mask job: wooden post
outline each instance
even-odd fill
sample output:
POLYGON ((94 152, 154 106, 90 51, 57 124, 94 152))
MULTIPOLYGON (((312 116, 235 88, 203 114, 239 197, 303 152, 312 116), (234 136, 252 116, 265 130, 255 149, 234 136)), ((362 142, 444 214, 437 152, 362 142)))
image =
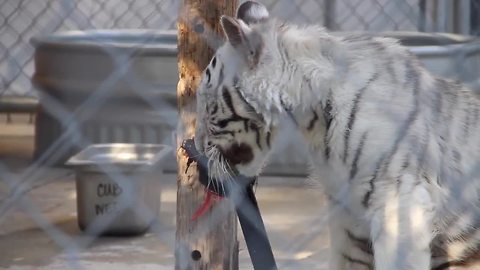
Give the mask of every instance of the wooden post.
MULTIPOLYGON (((187 170, 187 158, 183 150, 178 149, 177 154, 178 166, 176 232, 175 269, 180 270, 189 269, 212 269, 231 270, 238 269, 237 219, 233 207, 225 200, 215 204, 212 211, 195 221, 191 220, 193 213, 202 204, 204 197, 204 188, 199 182, 196 167, 192 166, 187 170)), ((179 125, 177 131, 177 147, 184 139, 194 137, 196 113, 196 90, 200 81, 202 72, 210 60, 216 48, 223 39, 223 35, 219 21, 221 15, 228 15, 233 16, 237 5, 237 0, 184 0, 178 20, 178 53, 179 79, 177 94, 179 113, 179 125)))

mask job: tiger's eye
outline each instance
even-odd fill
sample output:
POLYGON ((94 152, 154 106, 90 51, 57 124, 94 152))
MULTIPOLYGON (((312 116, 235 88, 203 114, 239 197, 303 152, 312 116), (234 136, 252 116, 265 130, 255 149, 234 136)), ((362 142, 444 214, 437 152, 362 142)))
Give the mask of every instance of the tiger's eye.
POLYGON ((227 120, 223 120, 219 121, 217 125, 221 128, 225 128, 228 124, 229 121, 227 120))

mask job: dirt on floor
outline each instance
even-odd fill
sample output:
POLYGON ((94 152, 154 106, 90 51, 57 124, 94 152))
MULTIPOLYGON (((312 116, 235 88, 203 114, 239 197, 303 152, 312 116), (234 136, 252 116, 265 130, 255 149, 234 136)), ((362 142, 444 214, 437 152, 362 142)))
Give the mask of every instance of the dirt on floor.
MULTIPOLYGON (((31 159, 34 145, 33 126, 27 119, 8 124, 0 120, 0 269, 134 269, 173 269, 175 241, 176 189, 176 174, 166 174, 162 182, 161 205, 158 217, 148 233, 134 237, 100 237, 90 236, 81 231, 77 224, 76 190, 73 171, 65 168, 39 167, 32 166, 31 159)), ((321 189, 308 186, 305 179, 296 177, 261 177, 256 193, 279 269, 326 269, 326 259, 328 240, 323 196, 321 189)), ((240 254, 240 269, 253 269, 239 229, 240 254)))

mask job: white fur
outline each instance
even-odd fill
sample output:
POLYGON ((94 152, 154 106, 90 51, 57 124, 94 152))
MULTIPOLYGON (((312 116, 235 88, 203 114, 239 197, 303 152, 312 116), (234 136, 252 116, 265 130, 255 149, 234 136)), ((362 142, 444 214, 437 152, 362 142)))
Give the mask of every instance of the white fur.
MULTIPOLYGON (((458 241, 456 237, 467 235, 466 231, 480 225, 480 172, 480 123, 478 117, 479 99, 461 85, 435 78, 403 47, 395 40, 386 38, 346 37, 334 37, 318 26, 299 27, 292 25, 282 25, 272 19, 248 27, 248 33, 260 33, 263 45, 258 64, 253 68, 242 57, 240 50, 226 43, 216 54, 229 70, 224 83, 228 84, 234 75, 238 76, 243 98, 263 117, 264 131, 273 131, 286 118, 292 117, 309 145, 313 163, 312 177, 318 177, 325 186, 332 210, 341 209, 331 220, 332 246, 331 269, 367 269, 362 264, 352 263, 351 258, 373 264, 377 270, 413 269, 424 270, 440 265, 446 261, 458 261, 469 255, 468 251, 479 247, 480 232, 473 232, 466 241, 458 241), (359 237, 371 239, 375 254, 374 258, 360 251, 346 234, 347 230, 359 237), (444 258, 431 261, 431 242, 441 236, 445 241, 443 249, 447 253, 444 258), (330 114, 333 119, 328 130, 322 115, 329 101, 333 104, 330 114), (313 129, 308 129, 313 109, 320 115, 313 129), (328 138, 329 158, 324 152, 328 150, 324 139, 328 138), (352 167, 355 162, 357 168, 352 179, 352 167), (356 108, 353 122, 351 113, 356 108), (285 109, 292 109, 289 115, 285 109)), ((267 149, 255 149, 255 157, 252 163, 236 167, 241 173, 249 175, 258 174, 268 155, 267 149)), ((236 139, 254 145, 254 140, 246 135, 236 139)), ((197 133, 205 135, 204 122, 199 122, 197 133)), ((200 99, 213 90, 201 88, 200 99)), ((480 269, 480 264, 455 269, 480 269)), ((231 141, 219 140, 215 144, 227 146, 231 141)), ((200 108, 199 117, 207 117, 200 108)))

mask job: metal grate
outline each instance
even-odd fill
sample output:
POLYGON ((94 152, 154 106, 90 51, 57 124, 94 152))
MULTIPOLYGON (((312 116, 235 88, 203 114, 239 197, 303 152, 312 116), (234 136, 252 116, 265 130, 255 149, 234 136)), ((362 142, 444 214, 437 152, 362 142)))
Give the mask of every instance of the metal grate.
MULTIPOLYGON (((137 28, 160 29, 174 29, 180 1, 174 0, 47 0, 43 1, 31 0, 2 0, 0 4, 0 95, 37 96, 30 82, 30 78, 33 73, 33 55, 34 49, 29 40, 34 36, 50 34, 57 31, 95 29, 128 29, 137 28)), ((317 0, 263 0, 274 16, 297 23, 316 23, 323 24, 333 30, 344 31, 366 30, 371 31, 400 30, 416 31, 418 30, 441 31, 442 29, 432 27, 423 29, 422 22, 434 22, 437 15, 428 14, 422 11, 422 0, 339 0, 335 1, 317 0)), ((472 1, 471 15, 472 21, 472 33, 478 35, 478 1, 472 1)))
MULTIPOLYGON (((121 80, 130 88, 153 90, 152 85, 140 74, 126 73, 129 56, 109 48, 103 52, 113 58, 114 66, 112 73, 84 100, 73 110, 57 100, 54 96, 43 95, 43 112, 36 114, 45 118, 36 121, 53 124, 43 129, 47 132, 58 132, 55 137, 37 157, 37 161, 28 165, 20 172, 0 161, 0 184, 6 187, 5 195, 0 193, 0 238, 2 234, 1 226, 12 209, 19 207, 48 237, 49 241, 54 241, 64 255, 64 264, 57 268, 89 269, 89 266, 80 265, 79 256, 95 241, 95 237, 83 238, 66 233, 50 220, 32 199, 39 199, 29 192, 40 184, 37 179, 53 179, 58 177, 72 180, 71 173, 63 171, 53 177, 50 169, 40 165, 47 161, 70 155, 72 145, 81 148, 92 143, 105 142, 125 136, 136 137, 140 141, 151 138, 153 143, 173 143, 164 132, 167 128, 174 129, 176 124, 175 100, 167 102, 151 98, 148 94, 138 90, 135 106, 119 107, 108 116, 101 110, 109 104, 105 97, 111 95, 115 84, 121 80), (103 117, 112 123, 110 127, 92 122, 103 117), (162 112, 164 120, 152 112, 162 112), (83 129, 87 121, 92 121, 91 125, 83 129), (142 114, 142 119, 136 118, 135 113, 142 114)), ((30 41, 32 37, 46 35, 59 31, 95 29, 174 29, 181 0, 0 0, 0 101, 3 96, 22 96, 37 97, 37 93, 31 83, 31 78, 34 72, 34 48, 30 41)), ((473 0, 461 11, 469 17, 459 17, 452 13, 449 20, 439 6, 432 8, 434 0, 263 0, 275 17, 301 24, 318 23, 336 31, 445 31, 480 34, 480 1, 473 0), (467 24, 462 18, 468 18, 467 24)), ((317 262, 325 259, 325 242, 321 234, 327 227, 327 217, 333 213, 321 208, 313 217, 306 217, 300 229, 302 233, 286 237, 282 225, 275 246, 282 248, 281 269, 321 269, 317 262), (310 251, 323 245, 321 254, 310 251)), ((154 230, 154 240, 162 242, 166 253, 173 254, 174 241, 170 231, 166 234, 162 226, 168 226, 159 221, 154 230)), ((120 183, 128 182, 128 176, 114 173, 111 177, 120 183)), ((313 212, 318 210, 317 204, 312 203, 295 207, 306 207, 313 212)), ((95 236, 104 224, 101 220, 91 230, 95 236)), ((296 190, 295 197, 306 196, 296 190)), ((40 199, 45 199, 49 194, 39 194, 40 199)), ((293 190, 284 191, 285 185, 279 188, 286 193, 293 190)), ((311 195, 312 200, 323 200, 311 195)), ((297 210, 290 208, 292 216, 297 210)), ((277 187, 269 195, 279 191, 277 187)), ((216 218, 222 217, 217 213, 216 218)))

